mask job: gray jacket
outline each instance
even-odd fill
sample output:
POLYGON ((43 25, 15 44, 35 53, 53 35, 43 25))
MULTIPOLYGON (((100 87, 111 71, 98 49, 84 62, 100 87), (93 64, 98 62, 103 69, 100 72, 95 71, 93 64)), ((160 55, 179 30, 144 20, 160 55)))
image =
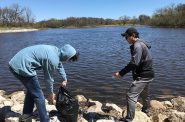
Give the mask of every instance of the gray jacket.
POLYGON ((151 47, 150 45, 139 39, 134 43, 134 44, 130 46, 131 55, 131 59, 129 63, 118 73, 122 76, 131 71, 132 71, 133 79, 136 80, 139 78, 150 79, 154 77, 154 73, 153 68, 152 58, 151 54, 149 50, 151 47))

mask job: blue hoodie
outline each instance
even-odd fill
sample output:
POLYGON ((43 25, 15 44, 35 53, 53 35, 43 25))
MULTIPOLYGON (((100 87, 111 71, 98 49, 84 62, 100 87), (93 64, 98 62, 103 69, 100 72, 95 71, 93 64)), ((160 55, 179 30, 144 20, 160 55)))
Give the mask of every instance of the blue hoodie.
POLYGON ((53 81, 54 83, 53 74, 54 70, 57 69, 61 76, 62 76, 63 80, 67 80, 66 74, 62 64, 62 62, 64 62, 68 60, 76 54, 76 50, 70 45, 68 44, 66 45, 65 45, 61 48, 60 49, 54 46, 48 45, 37 45, 28 47, 21 50, 10 60, 9 64, 10 66, 18 75, 26 77, 36 76, 37 75, 36 70, 41 69, 43 69, 44 73, 44 80, 47 88, 49 92, 53 93, 53 81))

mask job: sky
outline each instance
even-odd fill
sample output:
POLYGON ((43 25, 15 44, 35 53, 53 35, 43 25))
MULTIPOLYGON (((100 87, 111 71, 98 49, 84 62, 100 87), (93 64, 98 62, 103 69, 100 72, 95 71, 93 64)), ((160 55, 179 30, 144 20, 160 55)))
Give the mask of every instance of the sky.
POLYGON ((14 4, 18 4, 22 7, 27 7, 31 9, 33 14, 35 17, 36 21, 38 21, 47 20, 52 18, 59 19, 64 19, 68 17, 95 17, 102 18, 107 19, 105 18, 115 19, 119 19, 119 17, 126 15, 126 16, 133 17, 137 17, 142 14, 150 16, 158 9, 167 7, 173 4, 176 5, 180 3, 181 3, 185 4, 185 0, 0 0, 0 7, 2 8, 6 6, 10 6, 14 4))

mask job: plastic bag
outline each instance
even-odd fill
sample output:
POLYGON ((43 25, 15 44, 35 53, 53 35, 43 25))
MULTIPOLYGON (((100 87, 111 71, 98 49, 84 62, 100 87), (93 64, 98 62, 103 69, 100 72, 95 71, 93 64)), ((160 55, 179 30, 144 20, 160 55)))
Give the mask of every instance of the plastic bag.
POLYGON ((71 95, 65 88, 61 87, 60 86, 58 93, 56 97, 56 107, 59 112, 62 116, 63 117, 65 118, 67 122, 77 122, 78 113, 79 107, 77 100, 74 99, 71 95))

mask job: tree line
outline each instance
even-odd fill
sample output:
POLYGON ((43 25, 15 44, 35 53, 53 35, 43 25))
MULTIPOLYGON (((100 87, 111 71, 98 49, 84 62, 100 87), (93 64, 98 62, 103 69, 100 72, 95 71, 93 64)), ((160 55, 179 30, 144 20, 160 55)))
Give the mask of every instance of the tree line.
POLYGON ((15 4, 11 5, 12 6, 1 8, 0 6, 0 26, 3 27, 22 27, 33 26, 34 24, 35 19, 32 12, 30 8, 26 7, 22 7, 17 4, 15 4))
POLYGON ((155 11, 154 12, 152 16, 145 15, 143 14, 138 17, 130 17, 126 15, 120 16, 117 20, 108 18, 108 19, 101 18, 85 17, 69 17, 65 19, 58 19, 52 18, 54 19, 44 20, 39 22, 35 22, 35 18, 32 13, 31 9, 25 7, 21 7, 17 4, 15 4, 9 7, 0 8, 0 26, 17 27, 22 26, 20 27, 25 27, 30 26, 36 28, 46 28, 75 27, 89 27, 107 25, 121 25, 119 26, 126 25, 138 25, 136 24, 143 25, 147 25, 159 27, 181 27, 181 28, 185 27, 185 4, 172 5, 164 8, 159 9, 155 11))

